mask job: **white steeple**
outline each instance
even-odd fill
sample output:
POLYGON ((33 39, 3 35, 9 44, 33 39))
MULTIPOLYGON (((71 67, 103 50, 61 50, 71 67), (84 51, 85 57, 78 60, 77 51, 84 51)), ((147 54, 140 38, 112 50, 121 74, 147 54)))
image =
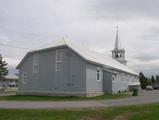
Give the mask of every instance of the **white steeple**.
POLYGON ((113 49, 119 49, 117 50, 123 49, 121 47, 121 43, 119 38, 118 27, 117 25, 117 31, 116 35, 115 48, 113 49))
POLYGON ((112 49, 112 58, 125 65, 127 64, 127 61, 125 59, 125 49, 122 49, 120 39, 119 40, 118 26, 117 27, 117 31, 115 43, 115 47, 113 51, 112 49))

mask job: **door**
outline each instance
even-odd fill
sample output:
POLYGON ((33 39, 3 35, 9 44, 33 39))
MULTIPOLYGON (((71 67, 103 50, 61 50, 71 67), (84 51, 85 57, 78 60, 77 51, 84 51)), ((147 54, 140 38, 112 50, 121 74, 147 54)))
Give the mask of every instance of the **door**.
POLYGON ((109 72, 104 70, 103 73, 103 91, 104 93, 108 93, 112 94, 112 76, 111 72, 109 72))

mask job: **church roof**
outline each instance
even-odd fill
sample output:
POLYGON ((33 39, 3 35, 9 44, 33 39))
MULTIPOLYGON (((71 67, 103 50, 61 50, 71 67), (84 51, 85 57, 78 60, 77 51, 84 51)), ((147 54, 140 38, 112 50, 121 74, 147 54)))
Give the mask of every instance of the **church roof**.
POLYGON ((45 45, 41 47, 34 51, 32 51, 28 53, 27 54, 23 59, 21 62, 17 67, 18 69, 19 67, 20 66, 27 55, 35 52, 42 51, 44 50, 53 48, 61 46, 66 46, 73 50, 75 52, 79 55, 86 60, 95 64, 99 64, 104 66, 105 68, 114 69, 121 71, 122 71, 135 75, 139 76, 137 75, 139 74, 135 72, 129 68, 127 66, 123 65, 110 57, 106 56, 105 54, 99 53, 86 47, 85 47, 82 45, 77 44, 72 41, 65 38, 61 39, 57 41, 50 44, 45 45))

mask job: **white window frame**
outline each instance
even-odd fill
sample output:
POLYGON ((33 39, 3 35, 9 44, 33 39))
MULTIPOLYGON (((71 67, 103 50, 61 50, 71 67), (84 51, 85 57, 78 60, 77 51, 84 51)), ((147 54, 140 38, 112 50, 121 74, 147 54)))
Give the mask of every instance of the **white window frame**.
POLYGON ((96 73, 96 79, 97 81, 101 81, 100 76, 100 68, 98 66, 96 73))
POLYGON ((37 53, 33 55, 33 73, 38 73, 39 71, 39 54, 37 53), (36 67, 37 67, 37 68, 36 69, 36 67))
POLYGON ((117 76, 113 74, 112 77, 112 81, 115 81, 116 77, 117 76))
POLYGON ((28 78, 28 74, 26 73, 24 73, 22 77, 22 84, 27 84, 27 82, 26 82, 28 78))
POLYGON ((56 63, 55 68, 56 66, 56 71, 62 71, 63 69, 63 65, 64 53, 63 49, 57 49, 56 52, 56 63), (58 66, 60 63, 61 65, 61 67, 59 69, 58 66))

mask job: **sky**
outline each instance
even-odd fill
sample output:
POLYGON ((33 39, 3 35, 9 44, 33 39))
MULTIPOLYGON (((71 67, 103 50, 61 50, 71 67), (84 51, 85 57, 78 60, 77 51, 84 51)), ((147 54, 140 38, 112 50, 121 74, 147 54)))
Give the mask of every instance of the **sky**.
POLYGON ((66 36, 73 41, 77 42, 75 43, 86 45, 86 46, 99 52, 105 53, 106 55, 111 56, 111 51, 114 47, 116 34, 116 26, 120 27, 119 28, 119 34, 122 46, 126 51, 126 58, 128 61, 128 66, 138 72, 142 71, 147 75, 155 74, 159 74, 159 16, 159 1, 155 0, 0 0, 0 51, 4 58, 8 62, 9 72, 9 76, 13 78, 16 71, 16 67, 21 60, 27 52, 31 50, 50 43, 62 38, 64 36, 66 36), (13 48, 2 45, 1 44, 4 44, 21 47, 22 48, 13 48), (23 48, 29 48, 27 49, 21 49, 23 48))

